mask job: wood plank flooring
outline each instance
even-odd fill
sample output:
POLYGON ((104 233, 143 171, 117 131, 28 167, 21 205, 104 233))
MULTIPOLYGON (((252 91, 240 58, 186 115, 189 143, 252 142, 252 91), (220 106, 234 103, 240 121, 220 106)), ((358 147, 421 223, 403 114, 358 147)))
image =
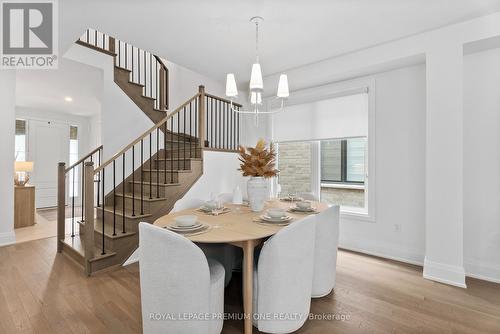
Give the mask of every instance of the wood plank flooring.
MULTIPOLYGON (((473 279, 467 279, 468 289, 455 288, 423 279, 420 267, 348 252, 340 251, 337 274, 337 285, 333 293, 323 298, 313 300, 311 310, 314 315, 343 316, 345 320, 308 320, 299 333, 500 333, 500 285, 473 279)), ((127 267, 99 274, 90 278, 84 276, 80 268, 62 254, 56 254, 56 238, 48 238, 0 248, 0 333, 141 333, 140 295, 138 266, 134 264, 127 267)), ((236 274, 226 292, 226 312, 241 312, 241 276, 236 274)), ((242 322, 235 320, 225 321, 223 333, 228 334, 242 333, 242 322)))

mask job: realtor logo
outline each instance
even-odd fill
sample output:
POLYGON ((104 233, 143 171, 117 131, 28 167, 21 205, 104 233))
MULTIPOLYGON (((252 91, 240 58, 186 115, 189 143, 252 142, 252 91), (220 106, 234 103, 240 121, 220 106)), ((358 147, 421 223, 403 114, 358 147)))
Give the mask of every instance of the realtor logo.
POLYGON ((1 4, 2 31, 1 36, 2 40, 1 59, 1 63, 0 67, 4 69, 48 69, 57 67, 57 38, 56 34, 57 30, 57 23, 56 0, 48 0, 42 1, 36 0, 28 2, 3 0, 1 4))

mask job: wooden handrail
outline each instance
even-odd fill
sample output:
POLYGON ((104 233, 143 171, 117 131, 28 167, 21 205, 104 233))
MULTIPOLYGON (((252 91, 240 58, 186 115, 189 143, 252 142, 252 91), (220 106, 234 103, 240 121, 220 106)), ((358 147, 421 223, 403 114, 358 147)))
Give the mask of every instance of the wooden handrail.
POLYGON ((135 140, 113 156, 105 162, 101 164, 98 168, 95 169, 94 174, 98 174, 101 171, 107 166, 109 165, 115 160, 120 157, 130 149, 151 133, 167 122, 169 119, 179 112, 186 106, 194 100, 199 97, 199 92, 193 96, 193 97, 189 99, 177 108, 176 110, 169 114, 159 122, 151 128, 145 132, 135 140))
POLYGON ((65 173, 67 173, 72 169, 83 162, 94 154, 101 150, 103 147, 103 145, 101 145, 80 159, 69 167, 65 169, 65 173))
POLYGON ((233 102, 230 100, 216 96, 211 94, 205 93, 205 94, 207 97, 215 99, 226 103, 231 103, 231 101, 233 105, 237 107, 242 107, 242 105, 233 101, 233 102))

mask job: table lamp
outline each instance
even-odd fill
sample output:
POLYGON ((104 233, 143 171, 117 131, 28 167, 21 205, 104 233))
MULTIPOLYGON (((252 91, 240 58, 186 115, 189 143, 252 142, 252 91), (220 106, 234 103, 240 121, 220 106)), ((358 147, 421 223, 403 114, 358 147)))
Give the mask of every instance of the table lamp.
POLYGON ((16 161, 15 164, 15 179, 14 181, 16 186, 24 186, 28 183, 29 179, 29 175, 28 173, 33 171, 34 163, 32 162, 16 161))

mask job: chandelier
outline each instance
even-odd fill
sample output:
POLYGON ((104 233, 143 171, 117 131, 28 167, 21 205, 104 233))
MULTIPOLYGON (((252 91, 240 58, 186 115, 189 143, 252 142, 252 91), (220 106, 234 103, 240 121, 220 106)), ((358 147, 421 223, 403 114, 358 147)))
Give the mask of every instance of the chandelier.
POLYGON ((233 107, 233 99, 238 96, 238 92, 234 73, 228 73, 226 80, 226 95, 229 99, 231 103, 231 109, 235 112, 241 113, 254 114, 256 117, 260 114, 269 114, 278 112, 283 110, 284 106, 284 101, 289 95, 288 80, 286 74, 281 74, 279 80, 276 99, 280 100, 280 107, 277 109, 264 110, 262 97, 263 91, 263 83, 261 67, 259 61, 259 25, 263 20, 263 18, 259 16, 254 16, 249 21, 255 24, 256 52, 256 62, 252 65, 251 76, 249 86, 249 95, 250 109, 246 110, 238 110, 233 107))

